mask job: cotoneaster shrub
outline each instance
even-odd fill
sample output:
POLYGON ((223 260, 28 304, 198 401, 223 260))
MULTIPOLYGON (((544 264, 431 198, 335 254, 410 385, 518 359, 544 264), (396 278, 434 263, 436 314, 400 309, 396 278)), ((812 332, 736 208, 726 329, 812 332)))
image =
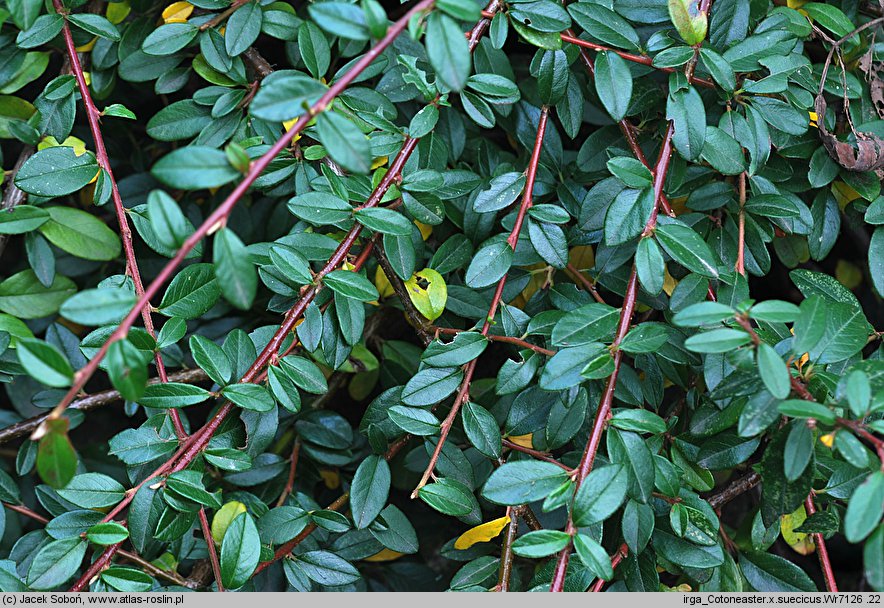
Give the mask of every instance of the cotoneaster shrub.
POLYGON ((4 383, 0 590, 548 590, 884 590, 884 367, 880 347, 884 277, 884 94, 880 5, 860 1, 668 0, 492 1, 484 8, 472 0, 330 1, 195 0, 164 5, 148 0, 7 0, 0 4, 0 123, 5 180, 0 218, 0 378, 4 383))

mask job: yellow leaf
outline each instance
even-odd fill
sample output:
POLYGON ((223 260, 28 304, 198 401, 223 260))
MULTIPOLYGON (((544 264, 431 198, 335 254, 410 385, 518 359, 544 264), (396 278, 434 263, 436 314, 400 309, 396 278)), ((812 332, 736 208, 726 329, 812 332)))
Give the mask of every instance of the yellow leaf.
POLYGON ((672 209, 676 216, 679 216, 689 212, 689 210, 686 205, 688 196, 676 197, 678 198, 669 199, 670 205, 672 209))
POLYGON ((510 521, 510 516, 503 516, 503 517, 481 524, 468 530, 458 537, 454 544, 454 548, 458 550, 465 550, 480 542, 487 542, 498 536, 510 521))
POLYGON ((569 254, 569 263, 579 270, 584 271, 593 268, 595 265, 594 251, 592 247, 588 245, 581 246, 576 246, 570 249, 569 254))
POLYGON ((246 512, 246 507, 242 502, 234 501, 230 501, 222 506, 215 514, 212 520, 211 529, 211 534, 216 544, 220 545, 229 526, 238 515, 246 512))
POLYGON ((538 272, 548 268, 546 263, 541 262, 525 268, 531 272, 529 282, 520 294, 522 299, 521 302, 514 302, 511 304, 521 308, 535 293, 543 287, 546 282, 549 274, 545 272, 538 272))
POLYGON ((668 267, 665 267, 663 290, 670 297, 675 288, 678 284, 678 280, 671 276, 668 270, 668 267))
POLYGON ((91 41, 85 44, 75 48, 77 52, 83 53, 91 51, 95 45, 98 39, 96 36, 91 41))
POLYGON ((180 2, 175 2, 164 9, 162 13, 163 20, 165 24, 174 23, 185 23, 194 10, 194 6, 188 2, 184 1, 178 1, 180 2))
POLYGON ((787 0, 787 4, 788 8, 797 9, 806 4, 808 0, 787 0))
POLYGON ((418 228, 421 234, 422 240, 426 241, 429 237, 432 234, 433 230, 432 226, 416 221, 413 221, 418 228))
POLYGON ((372 171, 376 169, 385 165, 388 161, 388 156, 383 156, 376 158, 373 162, 371 166, 372 171))
POLYGON ((818 116, 816 112, 810 111, 809 114, 809 122, 810 126, 814 127, 818 127, 817 120, 818 122, 818 116))
POLYGON ((795 551, 802 555, 807 555, 813 552, 815 548, 812 538, 805 533, 795 532, 794 529, 800 527, 807 518, 805 507, 802 505, 792 513, 782 516, 781 521, 781 533, 784 540, 795 551))
POLYGON ((842 210, 851 202, 862 197, 856 190, 844 182, 842 181, 835 181, 832 185, 832 192, 836 199, 841 210, 842 210))
POLYGON ((430 321, 437 319, 444 311, 447 300, 447 287, 443 278, 437 271, 430 269, 424 269, 416 273, 405 283, 410 299, 419 312, 430 321))
POLYGON ((831 449, 834 441, 835 433, 833 432, 819 437, 820 442, 827 447, 831 449))
POLYGON ((848 289, 853 290, 861 284, 863 279, 862 271, 855 265, 845 260, 841 259, 836 264, 835 276, 838 281, 848 289))
POLYGON ((320 470, 320 474, 327 488, 332 489, 337 489, 340 485, 340 477, 337 471, 324 469, 320 470))
POLYGON ((405 554, 385 548, 376 554, 366 558, 362 561, 373 562, 386 562, 395 560, 399 558, 405 554))
POLYGON ((76 137, 72 136, 67 137, 64 141, 60 143, 52 136, 46 136, 37 146, 38 150, 42 150, 53 147, 69 147, 73 148, 74 152, 77 157, 82 156, 86 151, 86 145, 84 141, 76 137))
POLYGON ((383 271, 379 265, 376 269, 374 283, 379 293, 380 299, 383 299, 391 296, 395 293, 391 284, 385 273, 383 271))
POLYGON ((526 448, 533 449, 533 433, 517 436, 509 436, 507 439, 511 442, 526 448))
POLYGON ((83 72, 83 77, 85 82, 87 86, 91 86, 91 73, 86 71, 83 72))
POLYGON ((129 0, 124 0, 121 2, 109 2, 106 12, 106 17, 112 24, 116 25, 122 22, 127 17, 131 10, 131 8, 129 0))

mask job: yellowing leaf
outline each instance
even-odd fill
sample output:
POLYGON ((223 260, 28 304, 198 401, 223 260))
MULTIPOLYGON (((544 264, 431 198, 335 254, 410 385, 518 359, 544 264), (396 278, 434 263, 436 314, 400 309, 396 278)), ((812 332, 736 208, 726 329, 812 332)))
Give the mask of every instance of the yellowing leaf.
POLYGON ((507 439, 511 442, 526 448, 533 449, 533 433, 517 436, 509 436, 507 439))
POLYGON ((364 559, 363 561, 372 562, 386 562, 395 560, 399 558, 405 554, 385 548, 379 552, 371 556, 364 559))
POLYGON ((807 518, 805 508, 802 504, 799 508, 792 513, 782 516, 781 521, 781 533, 784 540, 794 550, 802 555, 807 555, 813 552, 815 548, 812 538, 805 533, 795 532, 794 529, 800 527, 807 518))
POLYGON ((827 447, 831 449, 834 441, 835 433, 833 432, 819 437, 820 442, 827 447))
POLYGON ((373 162, 371 166, 372 171, 376 169, 385 165, 388 161, 388 156, 383 156, 376 158, 373 162))
POLYGON ((663 290, 670 297, 675 288, 678 284, 678 280, 671 276, 668 270, 668 267, 665 267, 663 290))
POLYGON ((569 250, 569 263, 579 270, 584 271, 593 268, 595 265, 595 259, 593 247, 587 245, 575 246, 569 250))
POLYGON ((192 13, 195 7, 187 1, 178 1, 168 6, 162 13, 164 23, 184 23, 192 13))
POLYGON ((96 36, 91 41, 83 45, 76 47, 76 51, 82 53, 91 51, 95 45, 98 39, 96 36))
POLYGON ((433 230, 432 226, 416 221, 413 221, 418 228, 421 234, 422 240, 426 241, 429 237, 432 234, 433 230))
POLYGON ((131 10, 131 8, 129 0, 124 0, 121 2, 109 2, 106 12, 106 17, 112 24, 116 25, 122 22, 127 17, 131 10))
POLYGON ((503 517, 481 524, 470 529, 465 532, 457 538, 454 544, 454 548, 458 550, 465 550, 480 542, 487 542, 498 536, 506 526, 511 521, 509 516, 503 516, 503 517))
POLYGON ((832 192, 841 210, 842 210, 851 202, 862 197, 857 191, 843 181, 835 181, 832 185, 832 192))
POLYGON ((816 112, 810 111, 809 114, 809 122, 810 126, 815 127, 817 127, 818 116, 816 112))
POLYGON ((787 0, 787 4, 788 8, 797 9, 806 4, 808 0, 787 0))
POLYGON ((53 147, 68 147, 73 148, 74 152, 77 157, 82 156, 86 151, 86 145, 84 141, 76 137, 72 136, 67 137, 64 141, 60 143, 52 136, 46 136, 38 143, 37 150, 42 150, 53 147))
POLYGON ((383 271, 379 265, 376 269, 374 282, 379 294, 380 300, 391 296, 395 293, 391 284, 385 273, 383 271))
POLYGON ((513 305, 521 308, 534 294, 544 286, 548 278, 548 273, 544 272, 537 272, 549 268, 545 263, 541 262, 527 267, 527 270, 532 271, 530 275, 530 279, 526 286, 520 294, 521 298, 520 302, 513 302, 513 305))
POLYGON ((847 288, 852 290, 858 287, 862 282, 863 278, 862 271, 855 265, 845 260, 841 259, 836 264, 835 276, 838 281, 847 288))
POLYGON ((220 545, 229 526, 236 517, 242 513, 246 512, 246 507, 242 502, 234 501, 230 501, 222 506, 215 514, 212 520, 211 527, 211 535, 216 544, 220 545))
POLYGON ((340 477, 337 471, 324 469, 320 470, 320 474, 327 488, 332 489, 337 489, 340 485, 340 477))
POLYGON ((437 319, 444 311, 447 300, 447 287, 443 278, 437 271, 430 269, 424 269, 416 273, 405 283, 410 299, 419 312, 430 321, 437 319))

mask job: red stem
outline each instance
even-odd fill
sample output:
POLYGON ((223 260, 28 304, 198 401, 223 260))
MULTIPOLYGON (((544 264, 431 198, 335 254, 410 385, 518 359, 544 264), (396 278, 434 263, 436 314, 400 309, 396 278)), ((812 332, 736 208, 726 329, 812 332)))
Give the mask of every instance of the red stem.
MULTIPOLYGON (((491 335, 485 336, 492 341, 512 344, 524 348, 529 349, 547 356, 553 356, 556 352, 531 343, 523 339, 514 337, 496 335, 491 335)), ((462 330, 456 329, 433 326, 428 328, 431 333, 436 332, 449 335, 454 335, 470 330, 462 330)))
MULTIPOLYGON (((837 585, 832 566, 828 553, 825 541, 821 533, 813 533, 812 536, 817 547, 818 555, 826 586, 828 592, 838 592, 837 585)), ((814 514, 816 511, 812 493, 805 499, 805 508, 809 516, 814 514)))
POLYGON ((286 485, 277 502, 276 505, 278 507, 282 506, 293 490, 297 465, 298 463, 301 443, 299 438, 295 438, 290 459, 290 469, 286 485))
POLYGON ((572 474, 573 469, 555 459, 547 453, 522 446, 505 438, 501 440, 503 446, 511 450, 528 454, 538 459, 555 465, 572 474))
POLYGON ((225 590, 222 583, 220 561, 216 549, 210 526, 204 508, 200 508, 199 516, 202 532, 207 546, 209 558, 211 564, 217 587, 219 592, 224 592, 225 590))
MULTIPOLYGON (((653 59, 649 56, 633 54, 609 47, 593 43, 573 36, 566 33, 560 34, 562 40, 580 47, 600 51, 607 51, 615 53, 625 60, 644 65, 666 73, 672 73, 678 70, 675 68, 653 66, 653 59)), ((707 88, 716 88, 715 83, 706 79, 694 77, 691 82, 707 88)))
MULTIPOLYGON (((590 472, 609 416, 622 360, 622 352, 618 347, 628 331, 634 313, 637 294, 637 276, 634 263, 624 296, 624 302, 612 347, 612 352, 614 367, 602 395, 589 439, 575 477, 575 491, 590 472)), ((662 193, 672 153, 673 125, 670 121, 653 173, 654 177, 653 188, 655 204, 644 231, 645 236, 651 234, 655 228, 659 209, 662 199, 662 193)), ((568 562, 570 557, 571 542, 559 554, 550 588, 551 592, 563 592, 568 562)), ((577 531, 569 514, 566 532, 572 535, 577 531)))
MULTIPOLYGON (((64 16, 62 31, 68 58, 80 92, 92 136, 95 143, 97 161, 106 174, 111 187, 111 194, 118 223, 125 257, 127 274, 131 275, 137 296, 143 296, 144 289, 135 254, 131 229, 113 172, 99 124, 101 114, 93 102, 66 17, 66 12, 60 0, 53 0, 53 5, 57 13, 64 16)), ((150 310, 150 305, 147 301, 140 309, 145 329, 152 338, 156 337, 150 310)), ((180 440, 187 436, 177 410, 171 408, 169 412, 176 434, 180 440)), ((160 382, 168 382, 167 375, 160 352, 156 352, 154 358, 160 382)))
POLYGON ((252 184, 277 155, 287 148, 293 137, 303 131, 316 115, 325 110, 338 95, 342 92, 404 31, 412 17, 429 9, 435 0, 420 0, 401 18, 391 25, 384 37, 373 47, 345 74, 328 89, 324 95, 285 132, 265 154, 251 164, 249 172, 230 194, 210 215, 183 244, 179 250, 147 287, 133 308, 89 362, 77 373, 70 389, 50 414, 50 418, 58 418, 98 368, 111 343, 125 337, 140 312, 165 283, 191 250, 212 230, 225 222, 234 207, 246 193, 252 184))
MULTIPOLYGON (((471 360, 465 367, 463 379, 451 409, 441 425, 439 438, 429 463, 417 485, 410 496, 416 498, 420 489, 429 481, 451 428, 461 407, 469 398, 469 387, 479 358, 471 360)), ((530 161, 526 172, 527 178, 523 197, 515 224, 507 240, 508 244, 515 250, 526 211, 532 206, 533 189, 548 118, 548 106, 542 106, 535 142, 530 161)), ((502 298, 503 291, 507 278, 507 273, 499 280, 481 331, 483 336, 487 336, 491 325, 502 298)))
POLYGON ((101 571, 107 567, 113 557, 122 545, 122 542, 106 547, 99 557, 95 560, 78 580, 74 584, 69 590, 71 592, 80 592, 87 588, 90 583, 95 577, 99 575, 101 571))
MULTIPOLYGON (((616 569, 621 562, 628 554, 628 546, 624 543, 612 557, 611 562, 612 569, 616 569)), ((598 579, 590 588, 590 592, 600 592, 605 582, 603 579, 598 579)))

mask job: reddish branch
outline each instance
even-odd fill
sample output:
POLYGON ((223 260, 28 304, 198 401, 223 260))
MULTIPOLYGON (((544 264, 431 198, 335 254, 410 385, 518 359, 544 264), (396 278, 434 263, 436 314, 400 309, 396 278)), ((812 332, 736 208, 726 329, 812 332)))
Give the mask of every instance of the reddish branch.
POLYGON ((745 276, 745 265, 744 261, 745 243, 745 213, 744 209, 746 201, 746 173, 742 172, 739 176, 738 181, 739 208, 738 227, 738 245, 737 258, 735 266, 736 272, 745 276))
POLYGON ((566 471, 570 474, 574 470, 557 460, 547 453, 520 445, 516 443, 504 438, 502 442, 503 447, 530 455, 537 459, 556 465, 566 471))
POLYGON ((158 292, 189 253, 207 234, 225 223, 229 215, 264 169, 289 145, 293 137, 302 132, 317 115, 327 109, 334 99, 342 92, 404 31, 412 17, 430 9, 435 0, 420 0, 405 15, 390 26, 385 36, 364 55, 309 108, 273 145, 265 154, 253 162, 247 175, 183 244, 176 254, 145 289, 136 304, 89 362, 76 375, 72 387, 50 414, 50 418, 58 418, 96 370, 106 354, 110 344, 126 336, 140 312, 158 292))
POLYGON ((518 517, 517 508, 507 506, 506 513, 510 519, 503 542, 501 552, 501 560, 497 590, 500 592, 508 592, 511 578, 514 558, 513 549, 513 544, 518 533, 518 517))
MULTIPOLYGON (((831 561, 829 557, 825 541, 821 533, 813 533, 812 536, 817 547, 817 551, 826 586, 827 591, 832 592, 838 592, 837 584, 835 579, 831 561)), ((808 516, 813 515, 816 511, 812 493, 805 499, 805 506, 808 516)))
MULTIPOLYGON (((411 496, 416 498, 420 489, 427 484, 434 470, 444 444, 462 406, 469 398, 469 387, 477 364, 478 358, 465 365, 463 378, 451 409, 441 425, 439 438, 429 463, 411 496)), ((548 118, 548 107, 543 105, 539 118, 537 132, 531 157, 526 172, 527 178, 523 196, 514 226, 507 240, 511 248, 515 250, 525 215, 532 205, 533 197, 533 189, 548 118)), ((507 273, 499 280, 480 333, 487 337, 498 307, 501 303, 503 291, 507 278, 507 273)))
MULTIPOLYGON (((531 343, 523 339, 515 337, 496 335, 492 334, 485 337, 492 341, 512 344, 522 348, 528 349, 546 356, 553 356, 556 352, 531 343)), ((470 330, 462 330, 432 326, 429 331, 450 335, 454 335, 470 330)))
MULTIPOLYGON (((119 226, 126 263, 127 274, 133 279, 136 295, 143 299, 144 289, 135 254, 131 229, 113 172, 99 124, 101 114, 93 102, 67 20, 67 12, 60 0, 53 0, 53 5, 57 13, 64 17, 62 31, 68 59, 79 89, 96 149, 96 158, 99 165, 106 175, 111 187, 111 194, 119 226)), ((149 298, 145 300, 139 308, 145 329, 152 338, 156 336, 151 316, 149 298)), ((177 410, 170 408, 169 412, 177 437, 182 440, 187 436, 177 410)), ((160 352, 156 351, 155 362, 160 382, 167 382, 167 376, 160 352)))
MULTIPOLYGON (((616 54, 628 61, 648 66, 665 73, 672 73, 677 71, 676 68, 653 66, 653 58, 645 55, 637 55, 606 46, 593 43, 573 36, 566 33, 560 34, 562 40, 580 47, 600 51, 608 51, 616 54)), ((709 80, 697 77, 693 77, 692 83, 708 88, 716 88, 715 83, 709 80)))
POLYGON ((294 442, 290 459, 290 468, 288 478, 285 486, 276 504, 277 507, 282 506, 292 491, 294 486, 297 464, 298 464, 301 444, 300 439, 296 437, 294 442))
MULTIPOLYGON (((622 361, 622 352, 619 345, 628 332, 635 309, 637 294, 637 275, 634 263, 627 285, 618 325, 611 347, 613 362, 613 370, 605 386, 587 444, 574 478, 575 492, 591 471, 611 410, 616 385, 622 361)), ((654 206, 643 233, 643 237, 649 237, 653 233, 663 200, 663 190, 672 154, 672 140, 674 133, 674 125, 670 120, 663 140, 658 159, 653 170, 653 184, 654 206)), ((570 542, 559 554, 550 587, 551 592, 563 592, 572 543, 570 542)), ((699 45, 697 45, 692 58, 686 68, 686 77, 691 81, 699 56, 699 45)), ((566 532, 573 536, 577 531, 569 512, 566 532)), ((711 0, 703 0, 699 10, 708 14, 709 7, 711 0)))
POLYGON ((224 592, 225 590, 222 583, 220 561, 216 549, 209 522, 203 507, 199 512, 199 518, 202 531, 207 548, 208 554, 216 584, 219 592, 224 592))
POLYGON ((241 7, 251 0, 234 0, 228 8, 211 19, 199 26, 199 31, 204 31, 222 23, 241 7))
POLYGON ((584 276, 581 271, 572 264, 568 262, 566 268, 580 284, 598 303, 605 304, 605 302, 596 289, 595 284, 584 276))
MULTIPOLYGON (((611 558, 611 566, 614 571, 624 558, 628 556, 628 547, 625 543, 620 546, 618 550, 611 558)), ((590 588, 590 592, 600 592, 605 582, 603 579, 598 579, 590 588)))
MULTIPOLYGON (((650 170, 652 169, 636 139, 636 128, 624 118, 617 123, 630 149, 638 160, 650 170)), ((580 56, 591 78, 595 78, 595 69, 593 60, 583 48, 579 48, 580 56)), ((666 214, 674 217, 675 214, 665 196, 660 199, 660 204, 666 214)), ((567 35, 573 38, 575 36, 570 29, 563 32, 567 35)))

